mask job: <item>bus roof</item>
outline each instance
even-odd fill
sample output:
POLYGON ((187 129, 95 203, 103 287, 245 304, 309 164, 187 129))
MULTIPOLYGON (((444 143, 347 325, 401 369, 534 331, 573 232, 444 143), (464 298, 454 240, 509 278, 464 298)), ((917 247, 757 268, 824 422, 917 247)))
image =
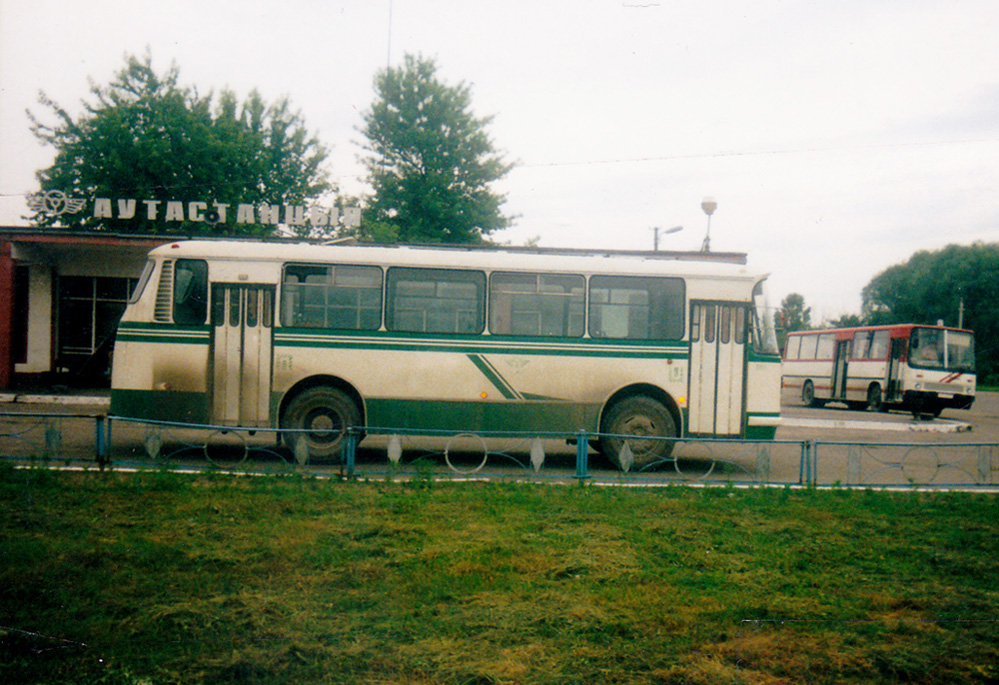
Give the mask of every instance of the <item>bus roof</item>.
POLYGON ((609 273, 714 277, 760 280, 767 275, 747 269, 745 253, 666 252, 488 246, 370 245, 296 243, 243 240, 185 240, 162 245, 150 251, 150 256, 189 258, 227 261, 292 262, 323 262, 501 270, 550 270, 564 272, 609 273))
POLYGON ((834 333, 841 339, 848 337, 855 332, 889 330, 895 337, 908 334, 914 328, 925 328, 956 331, 973 333, 972 330, 940 325, 912 323, 898 323, 900 324, 877 325, 837 328, 817 329, 805 331, 793 331, 787 333, 788 338, 792 336, 826 334, 834 333))

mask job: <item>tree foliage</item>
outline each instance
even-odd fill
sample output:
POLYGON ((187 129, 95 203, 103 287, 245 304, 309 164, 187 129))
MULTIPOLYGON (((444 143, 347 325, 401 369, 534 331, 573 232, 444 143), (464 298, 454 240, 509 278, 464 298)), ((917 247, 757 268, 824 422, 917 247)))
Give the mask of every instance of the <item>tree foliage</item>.
POLYGON ((804 297, 797 293, 789 293, 782 301, 778 311, 776 324, 778 335, 778 344, 782 350, 788 332, 807 330, 811 329, 811 309, 805 305, 804 297))
POLYGON ((513 166, 503 162, 486 131, 492 117, 478 118, 471 112, 471 89, 463 83, 451 87, 439 79, 434 61, 407 54, 402 67, 382 70, 375 77, 376 100, 364 115, 361 131, 367 139, 365 147, 369 154, 365 162, 374 194, 367 206, 361 233, 364 238, 393 242, 482 243, 491 232, 510 226, 511 220, 500 212, 506 197, 490 190, 490 184, 504 177, 513 166))
POLYGON ((905 263, 892 266, 875 276, 862 291, 863 317, 868 324, 916 323, 935 324, 939 321, 951 326, 962 325, 976 333, 976 365, 979 376, 995 380, 999 373, 999 244, 976 243, 969 246, 950 245, 938 251, 919 251, 905 263))
MULTIPOLYGON (((328 152, 305 128, 300 114, 292 110, 287 98, 268 105, 255 90, 241 105, 232 91, 223 90, 217 98, 199 95, 195 89, 179 85, 177 66, 157 75, 148 54, 142 59, 127 55, 125 65, 108 86, 91 85, 92 101, 83 103, 85 111, 77 119, 42 93, 39 102, 53 114, 55 123, 46 124, 29 111, 33 134, 41 141, 56 148, 56 157, 52 166, 36 173, 43 191, 60 190, 78 198, 136 198, 165 201, 224 203, 235 208, 239 203, 302 204, 333 189, 323 168, 328 152)), ((233 231, 258 234, 272 232, 273 225, 245 225, 190 222, 165 224, 161 221, 149 221, 141 211, 132 220, 65 214, 56 217, 37 212, 31 219, 38 226, 62 225, 72 229, 135 232, 181 231, 186 232, 233 231)))

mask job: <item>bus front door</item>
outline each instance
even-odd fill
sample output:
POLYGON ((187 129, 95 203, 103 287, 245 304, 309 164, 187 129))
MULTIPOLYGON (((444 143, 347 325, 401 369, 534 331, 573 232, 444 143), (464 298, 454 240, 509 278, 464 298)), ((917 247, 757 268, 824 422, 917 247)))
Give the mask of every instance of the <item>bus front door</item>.
POLYGON ((269 405, 271 384, 274 289, 273 285, 217 283, 212 285, 212 345, 210 379, 213 421, 219 425, 260 426, 269 424, 269 405))
POLYGON ((692 435, 713 435, 733 437, 744 435, 744 429, 748 307, 743 303, 695 301, 691 303, 690 332, 690 364, 688 398, 688 433, 692 435))
POLYGON ((847 374, 848 362, 850 354, 851 344, 851 340, 844 340, 837 343, 835 355, 835 362, 833 368, 833 376, 831 380, 832 395, 832 399, 836 399, 845 400, 847 389, 847 374))

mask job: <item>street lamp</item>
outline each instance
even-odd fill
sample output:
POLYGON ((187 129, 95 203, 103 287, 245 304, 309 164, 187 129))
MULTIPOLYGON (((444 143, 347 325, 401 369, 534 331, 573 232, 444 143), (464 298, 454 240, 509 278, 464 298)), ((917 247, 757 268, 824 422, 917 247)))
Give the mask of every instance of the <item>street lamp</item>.
POLYGON ((706 234, 701 251, 706 252, 710 252, 710 229, 711 217, 717 207, 717 203, 713 197, 708 196, 703 199, 701 205, 702 209, 708 217, 706 234))
POLYGON ((658 251, 659 247, 659 238, 660 234, 665 235, 676 233, 683 230, 683 226, 676 226, 665 230, 658 227, 651 228, 654 232, 654 251, 658 251))

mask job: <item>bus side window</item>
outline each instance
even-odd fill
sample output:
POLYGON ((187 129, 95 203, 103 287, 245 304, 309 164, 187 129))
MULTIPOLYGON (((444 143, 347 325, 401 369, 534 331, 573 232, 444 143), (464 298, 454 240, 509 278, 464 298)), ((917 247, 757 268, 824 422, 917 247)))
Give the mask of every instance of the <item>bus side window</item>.
POLYGON ((580 337, 583 333, 583 313, 585 282, 583 276, 571 275, 529 273, 508 273, 496 272, 490 277, 490 332, 495 335, 554 336, 580 337))
POLYGON ((591 337, 602 338, 653 340, 681 340, 684 333, 685 282, 680 278, 670 278, 618 276, 595 276, 590 279, 589 332, 591 337))
POLYGON ((834 357, 835 345, 835 334, 828 333, 830 334, 822 334, 818 336, 818 342, 815 359, 831 360, 834 357))
POLYGON ((485 273, 478 271, 399 267, 392 267, 388 270, 386 324, 391 331, 454 334, 480 334, 485 328, 485 273))
POLYGON ((889 331, 883 330, 874 333, 871 343, 868 358, 873 359, 886 359, 888 355, 889 343, 889 331))
POLYGON ((855 360, 863 359, 867 358, 870 341, 871 333, 870 331, 858 331, 854 333, 853 341, 853 345, 851 358, 855 360))
POLYGON ((382 272, 380 267, 370 266, 290 264, 285 267, 282 285, 282 299, 281 322, 283 326, 293 326, 347 330, 377 330, 381 324, 382 292, 382 272))
POLYGON ((785 360, 795 360, 799 359, 799 355, 801 344, 802 336, 789 336, 786 343, 785 356, 785 360))
POLYGON ((801 346, 800 359, 805 360, 812 360, 816 358, 816 352, 818 340, 818 335, 810 334, 812 335, 807 335, 801 336, 801 346))
POLYGON ((175 264, 173 303, 173 319, 175 323, 191 325, 204 324, 207 316, 208 293, 207 276, 207 263, 201 260, 179 259, 175 264))

